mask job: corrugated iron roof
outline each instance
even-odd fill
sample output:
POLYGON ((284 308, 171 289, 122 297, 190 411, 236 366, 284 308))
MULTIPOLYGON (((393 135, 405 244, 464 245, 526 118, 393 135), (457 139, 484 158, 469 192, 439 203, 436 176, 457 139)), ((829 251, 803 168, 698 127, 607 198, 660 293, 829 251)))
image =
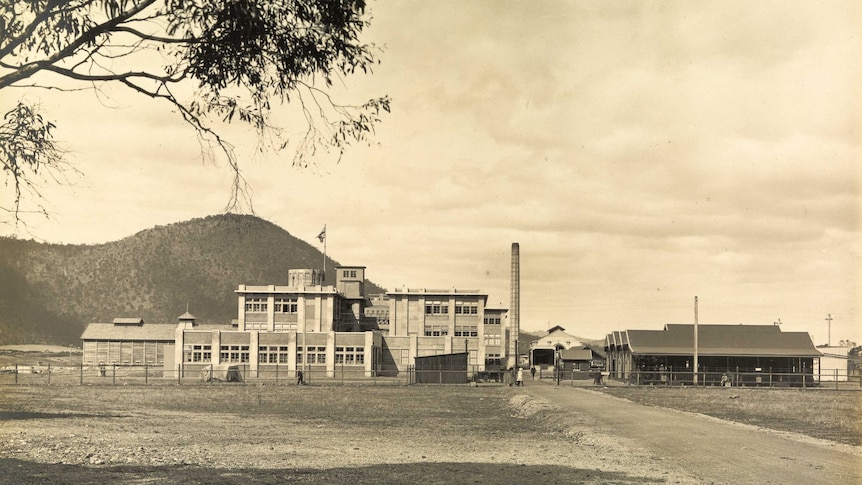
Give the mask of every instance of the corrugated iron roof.
POLYGON ((129 325, 109 323, 90 323, 84 331, 81 337, 82 340, 138 341, 168 341, 173 342, 175 339, 176 324, 171 324, 145 323, 138 325, 129 325))
MULTIPOLYGON (((781 332, 779 327, 772 325, 728 325, 706 324, 698 326, 698 355, 706 355, 723 356, 727 355, 748 356, 818 357, 822 354, 815 348, 808 333, 802 332, 781 332)), ((694 324, 667 324, 664 330, 627 330, 626 335, 632 353, 658 355, 692 355, 694 350, 694 324)))

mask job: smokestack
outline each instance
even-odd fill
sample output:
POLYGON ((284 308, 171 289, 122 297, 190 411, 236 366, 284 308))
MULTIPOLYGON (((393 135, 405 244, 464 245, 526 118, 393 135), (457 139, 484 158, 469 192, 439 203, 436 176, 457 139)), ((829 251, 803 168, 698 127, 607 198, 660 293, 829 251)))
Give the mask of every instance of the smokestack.
POLYGON ((520 274, 519 247, 519 243, 512 243, 511 250, 511 297, 509 313, 509 346, 508 359, 510 366, 515 366, 518 362, 518 344, 520 321, 520 274))

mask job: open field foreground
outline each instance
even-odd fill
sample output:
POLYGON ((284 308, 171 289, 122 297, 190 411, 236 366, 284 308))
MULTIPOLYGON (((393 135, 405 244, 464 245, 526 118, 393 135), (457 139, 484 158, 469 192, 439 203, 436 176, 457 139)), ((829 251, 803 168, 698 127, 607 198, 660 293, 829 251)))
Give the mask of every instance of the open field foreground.
MULTIPOLYGON (((666 410, 644 407, 586 390, 531 383, 527 388, 447 386, 377 387, 306 386, 3 386, 0 393, 0 483, 351 483, 533 483, 540 484, 749 483, 783 483, 767 480, 775 471, 763 466, 764 476, 748 481, 722 481, 722 471, 690 469, 690 463, 669 457, 663 449, 612 427, 593 414, 589 406, 600 408, 605 416, 616 406, 636 420, 639 411, 647 421, 665 421, 668 428, 680 419, 666 410)), ((827 459, 805 465, 824 480, 804 483, 857 483, 850 462, 862 459, 858 446, 801 443, 806 452, 776 460, 774 467, 801 464, 811 447, 827 448, 842 468, 834 474, 827 459)), ((699 426, 709 419, 696 417, 699 426)))

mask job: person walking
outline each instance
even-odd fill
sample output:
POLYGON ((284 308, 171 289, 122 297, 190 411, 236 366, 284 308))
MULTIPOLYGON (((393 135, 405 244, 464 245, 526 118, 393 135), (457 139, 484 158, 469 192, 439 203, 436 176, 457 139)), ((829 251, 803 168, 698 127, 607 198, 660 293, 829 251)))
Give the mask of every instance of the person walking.
POLYGON ((535 380, 536 368, 533 366, 532 365, 530 370, 531 376, 531 380, 535 380))
POLYGON ((520 367, 518 367, 516 378, 516 386, 523 386, 523 369, 520 367))

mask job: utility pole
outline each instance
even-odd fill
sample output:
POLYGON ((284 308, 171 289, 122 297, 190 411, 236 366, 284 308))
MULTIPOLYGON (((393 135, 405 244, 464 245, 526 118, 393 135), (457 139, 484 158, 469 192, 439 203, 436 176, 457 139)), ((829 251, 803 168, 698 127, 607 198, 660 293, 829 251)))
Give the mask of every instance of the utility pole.
POLYGON ((828 335, 827 346, 831 346, 831 322, 833 319, 829 313, 826 319, 825 319, 828 323, 828 335))
POLYGON ((696 386, 698 383, 698 318, 698 297, 695 295, 694 302, 694 335, 693 368, 693 384, 696 386))

